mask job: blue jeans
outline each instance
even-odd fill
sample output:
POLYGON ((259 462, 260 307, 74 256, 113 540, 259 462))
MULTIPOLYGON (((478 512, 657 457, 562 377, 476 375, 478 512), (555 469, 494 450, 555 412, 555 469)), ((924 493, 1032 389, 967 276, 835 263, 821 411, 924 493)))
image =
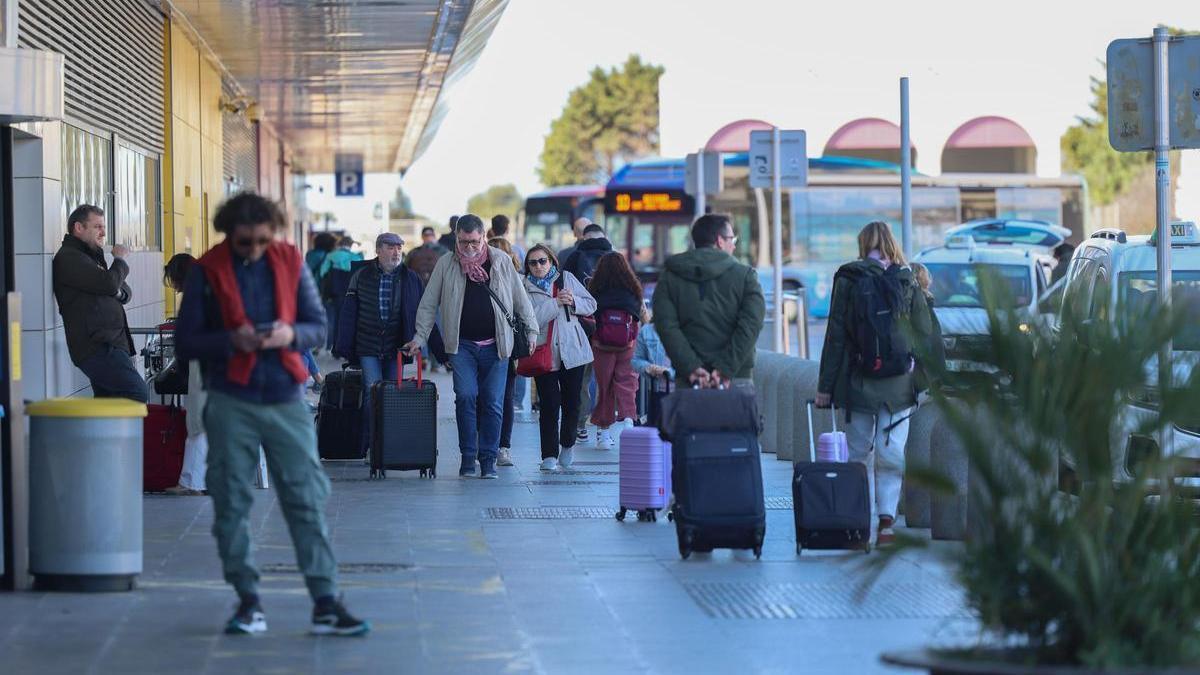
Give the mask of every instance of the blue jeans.
POLYGON ((455 394, 456 416, 460 448, 464 460, 496 461, 502 422, 504 392, 508 373, 507 362, 500 359, 495 343, 483 348, 470 341, 460 341, 457 353, 449 355, 453 371, 453 383, 455 394))
POLYGON ((529 378, 517 375, 515 378, 515 385, 514 398, 513 402, 515 407, 523 409, 527 393, 529 378))
POLYGON ((305 350, 301 350, 301 354, 304 360, 308 372, 310 376, 314 377, 320 373, 319 367, 316 361, 311 349, 307 349, 305 350))
POLYGON ((88 377, 95 398, 125 398, 144 403, 148 401, 149 395, 147 384, 134 366, 129 354, 110 345, 99 345, 91 355, 78 364, 79 369, 88 377))
POLYGON ((369 356, 361 356, 360 361, 363 375, 364 395, 364 404, 362 432, 364 439, 364 447, 369 448, 370 441, 373 437, 373 407, 371 399, 371 390, 374 384, 385 378, 395 381, 397 374, 397 362, 395 357, 385 359, 369 356))

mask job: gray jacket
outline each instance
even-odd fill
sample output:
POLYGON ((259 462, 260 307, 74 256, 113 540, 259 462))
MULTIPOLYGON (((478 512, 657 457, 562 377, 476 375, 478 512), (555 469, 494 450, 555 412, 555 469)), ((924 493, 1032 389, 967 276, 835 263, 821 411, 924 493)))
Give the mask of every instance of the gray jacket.
POLYGON ((524 283, 538 321, 539 330, 538 345, 545 344, 547 339, 547 330, 552 320, 554 325, 553 343, 552 347, 554 370, 569 369, 593 362, 593 354, 589 340, 577 317, 589 315, 595 312, 597 303, 583 285, 570 272, 561 272, 561 282, 564 289, 570 291, 575 299, 574 307, 565 308, 559 305, 550 293, 544 291, 526 277, 524 283), (571 311, 570 320, 564 311, 571 311))
MULTIPOLYGON (((417 310, 414 340, 422 346, 426 345, 436 319, 440 318, 440 328, 447 354, 457 353, 459 342, 459 328, 467 280, 454 254, 441 256, 434 269, 417 310)), ((509 359, 513 348, 513 331, 504 317, 504 311, 525 321, 528 331, 526 336, 531 342, 537 338, 538 324, 523 283, 508 254, 494 247, 488 247, 490 264, 489 288, 505 302, 504 307, 497 307, 495 299, 492 300, 495 317, 497 348, 500 358, 509 359)))

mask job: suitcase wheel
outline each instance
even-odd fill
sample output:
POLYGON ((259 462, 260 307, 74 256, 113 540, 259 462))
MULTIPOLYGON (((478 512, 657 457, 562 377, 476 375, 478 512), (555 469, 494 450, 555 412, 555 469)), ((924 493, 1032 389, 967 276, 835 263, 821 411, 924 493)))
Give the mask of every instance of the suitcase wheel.
POLYGON ((686 531, 679 534, 679 548, 682 559, 687 560, 690 556, 692 552, 693 536, 692 532, 686 531))
POLYGON ((425 469, 420 469, 419 473, 419 477, 424 479, 427 475, 427 470, 425 469))
POLYGON ((756 559, 760 559, 762 552, 762 545, 760 544, 753 547, 753 552, 756 559))
POLYGON ((625 520, 627 509, 622 506, 616 514, 615 513, 615 518, 619 521, 623 522, 625 520))
POLYGON ((667 518, 668 522, 673 522, 674 520, 674 515, 672 511, 668 511, 667 514, 667 518))

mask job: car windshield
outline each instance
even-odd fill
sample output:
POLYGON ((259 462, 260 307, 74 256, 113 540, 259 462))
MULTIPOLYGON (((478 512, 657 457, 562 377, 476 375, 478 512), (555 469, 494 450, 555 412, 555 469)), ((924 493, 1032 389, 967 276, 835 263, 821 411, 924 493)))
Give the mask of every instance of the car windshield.
POLYGON ((1004 225, 987 225, 968 230, 963 234, 968 234, 978 243, 1015 244, 1045 247, 1053 247, 1062 242, 1062 237, 1045 229, 1012 224, 1004 225))
POLYGON ((1014 307, 1028 306, 1032 297, 1030 267, 1019 265, 1003 265, 979 263, 925 263, 932 280, 931 290, 937 307, 968 307, 979 308, 985 306, 981 298, 981 278, 987 271, 997 275, 998 279, 1006 286, 1012 298, 1014 307))
MULTIPOLYGON (((1123 272, 1119 275, 1120 287, 1119 292, 1125 321, 1134 322, 1140 321, 1148 313, 1152 311, 1157 300, 1157 284, 1156 271, 1123 272)), ((1174 270, 1171 301, 1176 309, 1181 310, 1188 316, 1200 316, 1200 271, 1188 271, 1174 270)), ((1173 346, 1176 351, 1200 351, 1200 322, 1188 321, 1176 336, 1173 346)))

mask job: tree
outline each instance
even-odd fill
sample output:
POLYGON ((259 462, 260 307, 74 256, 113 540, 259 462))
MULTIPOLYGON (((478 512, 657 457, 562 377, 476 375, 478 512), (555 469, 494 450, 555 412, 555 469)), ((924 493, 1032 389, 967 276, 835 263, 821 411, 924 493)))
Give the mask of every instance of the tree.
POLYGON ((631 160, 659 153, 659 82, 665 68, 642 62, 638 55, 631 55, 622 67, 606 71, 598 66, 592 70, 587 83, 571 91, 561 115, 553 121, 545 141, 537 170, 542 183, 549 186, 606 181, 619 166, 631 160))
MULTIPOLYGON (((1108 140, 1107 84, 1104 79, 1093 76, 1090 80, 1093 99, 1089 106, 1094 114, 1088 117, 1080 116, 1077 123, 1066 130, 1060 141, 1063 170, 1082 174, 1087 181, 1090 197, 1096 205, 1109 204, 1119 197, 1139 175, 1145 172, 1153 163, 1153 152, 1123 153, 1113 149, 1108 140)), ((1171 35, 1183 35, 1188 33, 1180 29, 1169 28, 1171 35)), ((1106 71, 1106 64, 1100 61, 1101 69, 1106 71)))
POLYGON ((412 208, 411 200, 404 191, 402 186, 397 186, 396 192, 393 198, 389 203, 389 219, 393 220, 408 219, 417 217, 412 208))
POLYGON ((513 184, 491 186, 484 191, 470 197, 467 203, 467 212, 477 215, 486 222, 494 215, 502 214, 514 219, 518 210, 523 206, 523 198, 513 184))

